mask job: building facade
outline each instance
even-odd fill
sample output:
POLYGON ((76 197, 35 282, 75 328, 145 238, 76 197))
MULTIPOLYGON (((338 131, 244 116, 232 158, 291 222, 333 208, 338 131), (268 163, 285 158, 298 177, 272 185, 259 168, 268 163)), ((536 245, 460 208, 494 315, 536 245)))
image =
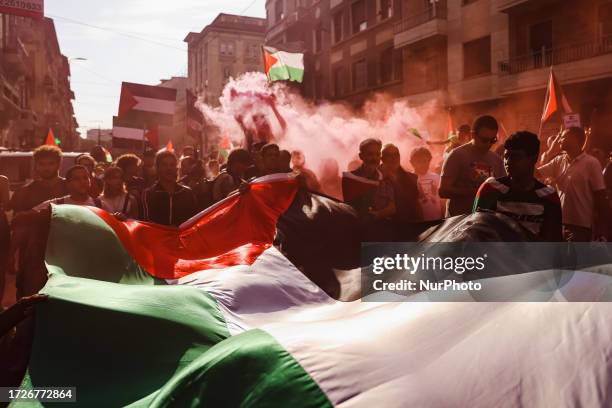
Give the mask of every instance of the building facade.
MULTIPOLYGON (((489 113, 497 115, 508 131, 519 129, 539 130, 548 77, 552 66, 567 95, 574 112, 580 113, 583 125, 592 127, 594 141, 612 140, 612 91, 612 0, 279 0, 267 0, 266 7, 268 24, 266 43, 280 46, 301 46, 305 56, 305 76, 302 92, 304 96, 315 99, 344 100, 358 107, 372 92, 385 92, 415 107, 435 104, 439 109, 440 130, 445 128, 447 109, 451 112, 455 124, 468 123, 478 114, 489 113)), ((551 123, 545 131, 559 130, 559 123, 551 123)))
POLYGON ((403 78, 401 52, 394 48, 394 25, 401 20, 401 5, 399 0, 357 0, 353 1, 331 0, 267 0, 266 5, 268 24, 266 44, 290 51, 304 52, 305 73, 302 91, 304 96, 317 100, 329 99, 334 100, 344 100, 356 105, 363 103, 373 92, 385 92, 397 97, 401 97, 403 78))
POLYGON ((190 32, 184 40, 188 45, 188 86, 193 93, 201 97, 208 105, 218 105, 222 90, 231 77, 236 77, 245 72, 263 72, 263 58, 261 50, 266 29, 266 20, 259 18, 240 16, 222 13, 218 15, 212 23, 207 26, 199 33, 190 32))
POLYGON ((70 68, 68 59, 61 53, 53 20, 48 18, 39 20, 4 14, 0 14, 0 44, 2 57, 0 61, 0 80, 2 87, 0 94, 0 145, 12 148, 33 148, 43 143, 49 129, 52 129, 56 137, 60 139, 62 149, 72 150, 78 142, 77 124, 72 103, 75 96, 70 87, 70 68))

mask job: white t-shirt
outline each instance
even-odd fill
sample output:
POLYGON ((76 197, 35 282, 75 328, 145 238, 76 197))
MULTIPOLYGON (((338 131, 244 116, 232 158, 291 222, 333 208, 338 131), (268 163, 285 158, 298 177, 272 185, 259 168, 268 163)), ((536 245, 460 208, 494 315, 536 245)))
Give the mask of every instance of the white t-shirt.
POLYGON ((605 185, 601 165, 597 159, 583 152, 572 161, 567 154, 557 156, 550 162, 539 168, 540 173, 545 177, 550 179, 559 192, 562 208, 563 224, 578 226, 592 229, 594 220, 594 199, 593 192, 605 190, 605 185))
MULTIPOLYGON (((99 198, 102 205, 102 209, 112 214, 119 212, 123 214, 124 210, 125 201, 127 193, 123 193, 114 197, 108 197, 102 194, 99 198)), ((129 214, 132 209, 132 199, 128 201, 127 207, 124 212, 129 214)))
POLYGON ((428 221, 439 220, 443 218, 441 202, 438 192, 440 184, 440 176, 433 172, 429 172, 422 176, 418 175, 419 195, 419 201, 421 205, 423 213, 423 220, 428 221))
POLYGON ((44 209, 51 204, 67 204, 85 206, 96 206, 94 199, 89 196, 85 202, 77 201, 73 200, 69 195, 67 196, 61 197, 48 200, 40 204, 33 208, 34 210, 39 211, 44 209))

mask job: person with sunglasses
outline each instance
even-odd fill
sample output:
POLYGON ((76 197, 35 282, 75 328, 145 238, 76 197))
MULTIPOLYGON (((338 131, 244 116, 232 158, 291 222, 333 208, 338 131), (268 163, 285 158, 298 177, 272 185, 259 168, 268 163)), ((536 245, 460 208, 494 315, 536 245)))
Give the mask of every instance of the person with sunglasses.
POLYGON ((448 199, 447 216, 454 216, 471 213, 476 193, 483 182, 491 177, 497 178, 506 176, 503 160, 500 156, 491 151, 491 147, 497 142, 498 122, 494 117, 487 115, 479 117, 474 121, 471 132, 472 140, 468 143, 453 150, 444 161, 439 192, 440 197, 448 199))

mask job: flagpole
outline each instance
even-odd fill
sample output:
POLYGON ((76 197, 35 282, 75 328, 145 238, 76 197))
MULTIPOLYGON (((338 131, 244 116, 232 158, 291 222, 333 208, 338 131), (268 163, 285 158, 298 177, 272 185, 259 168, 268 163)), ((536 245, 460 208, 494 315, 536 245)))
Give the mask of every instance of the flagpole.
POLYGON ((143 143, 143 159, 144 159, 146 151, 146 136, 147 126, 145 122, 143 125, 143 135, 142 139, 143 143))
POLYGON ((261 45, 261 50, 264 73, 266 74, 267 81, 270 82, 268 74, 266 71, 266 67, 265 50, 265 46, 263 45, 261 45))

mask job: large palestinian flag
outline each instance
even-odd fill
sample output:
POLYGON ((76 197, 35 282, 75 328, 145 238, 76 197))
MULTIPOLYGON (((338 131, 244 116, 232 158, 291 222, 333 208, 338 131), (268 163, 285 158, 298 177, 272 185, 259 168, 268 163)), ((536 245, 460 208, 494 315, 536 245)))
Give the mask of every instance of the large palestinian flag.
MULTIPOLYGON (((283 253, 292 246, 272 246, 275 235, 300 235, 299 242, 308 242, 309 228, 293 228, 300 217, 286 215, 308 205, 291 176, 276 175, 257 180, 247 194, 232 196, 176 229, 135 222, 120 222, 101 210, 85 207, 53 206, 46 259, 50 277, 42 292, 49 295, 49 301, 38 306, 32 358, 22 387, 76 386, 76 406, 189 407, 383 407, 604 406, 612 400, 612 325, 610 321, 612 306, 605 303, 393 303, 343 302, 334 299, 311 281, 283 253)), ((319 231, 318 242, 336 238, 340 230, 319 231)), ((303 219, 311 219, 317 215, 307 211, 303 219)), ((579 280, 578 285, 588 285, 587 278, 579 280)))

